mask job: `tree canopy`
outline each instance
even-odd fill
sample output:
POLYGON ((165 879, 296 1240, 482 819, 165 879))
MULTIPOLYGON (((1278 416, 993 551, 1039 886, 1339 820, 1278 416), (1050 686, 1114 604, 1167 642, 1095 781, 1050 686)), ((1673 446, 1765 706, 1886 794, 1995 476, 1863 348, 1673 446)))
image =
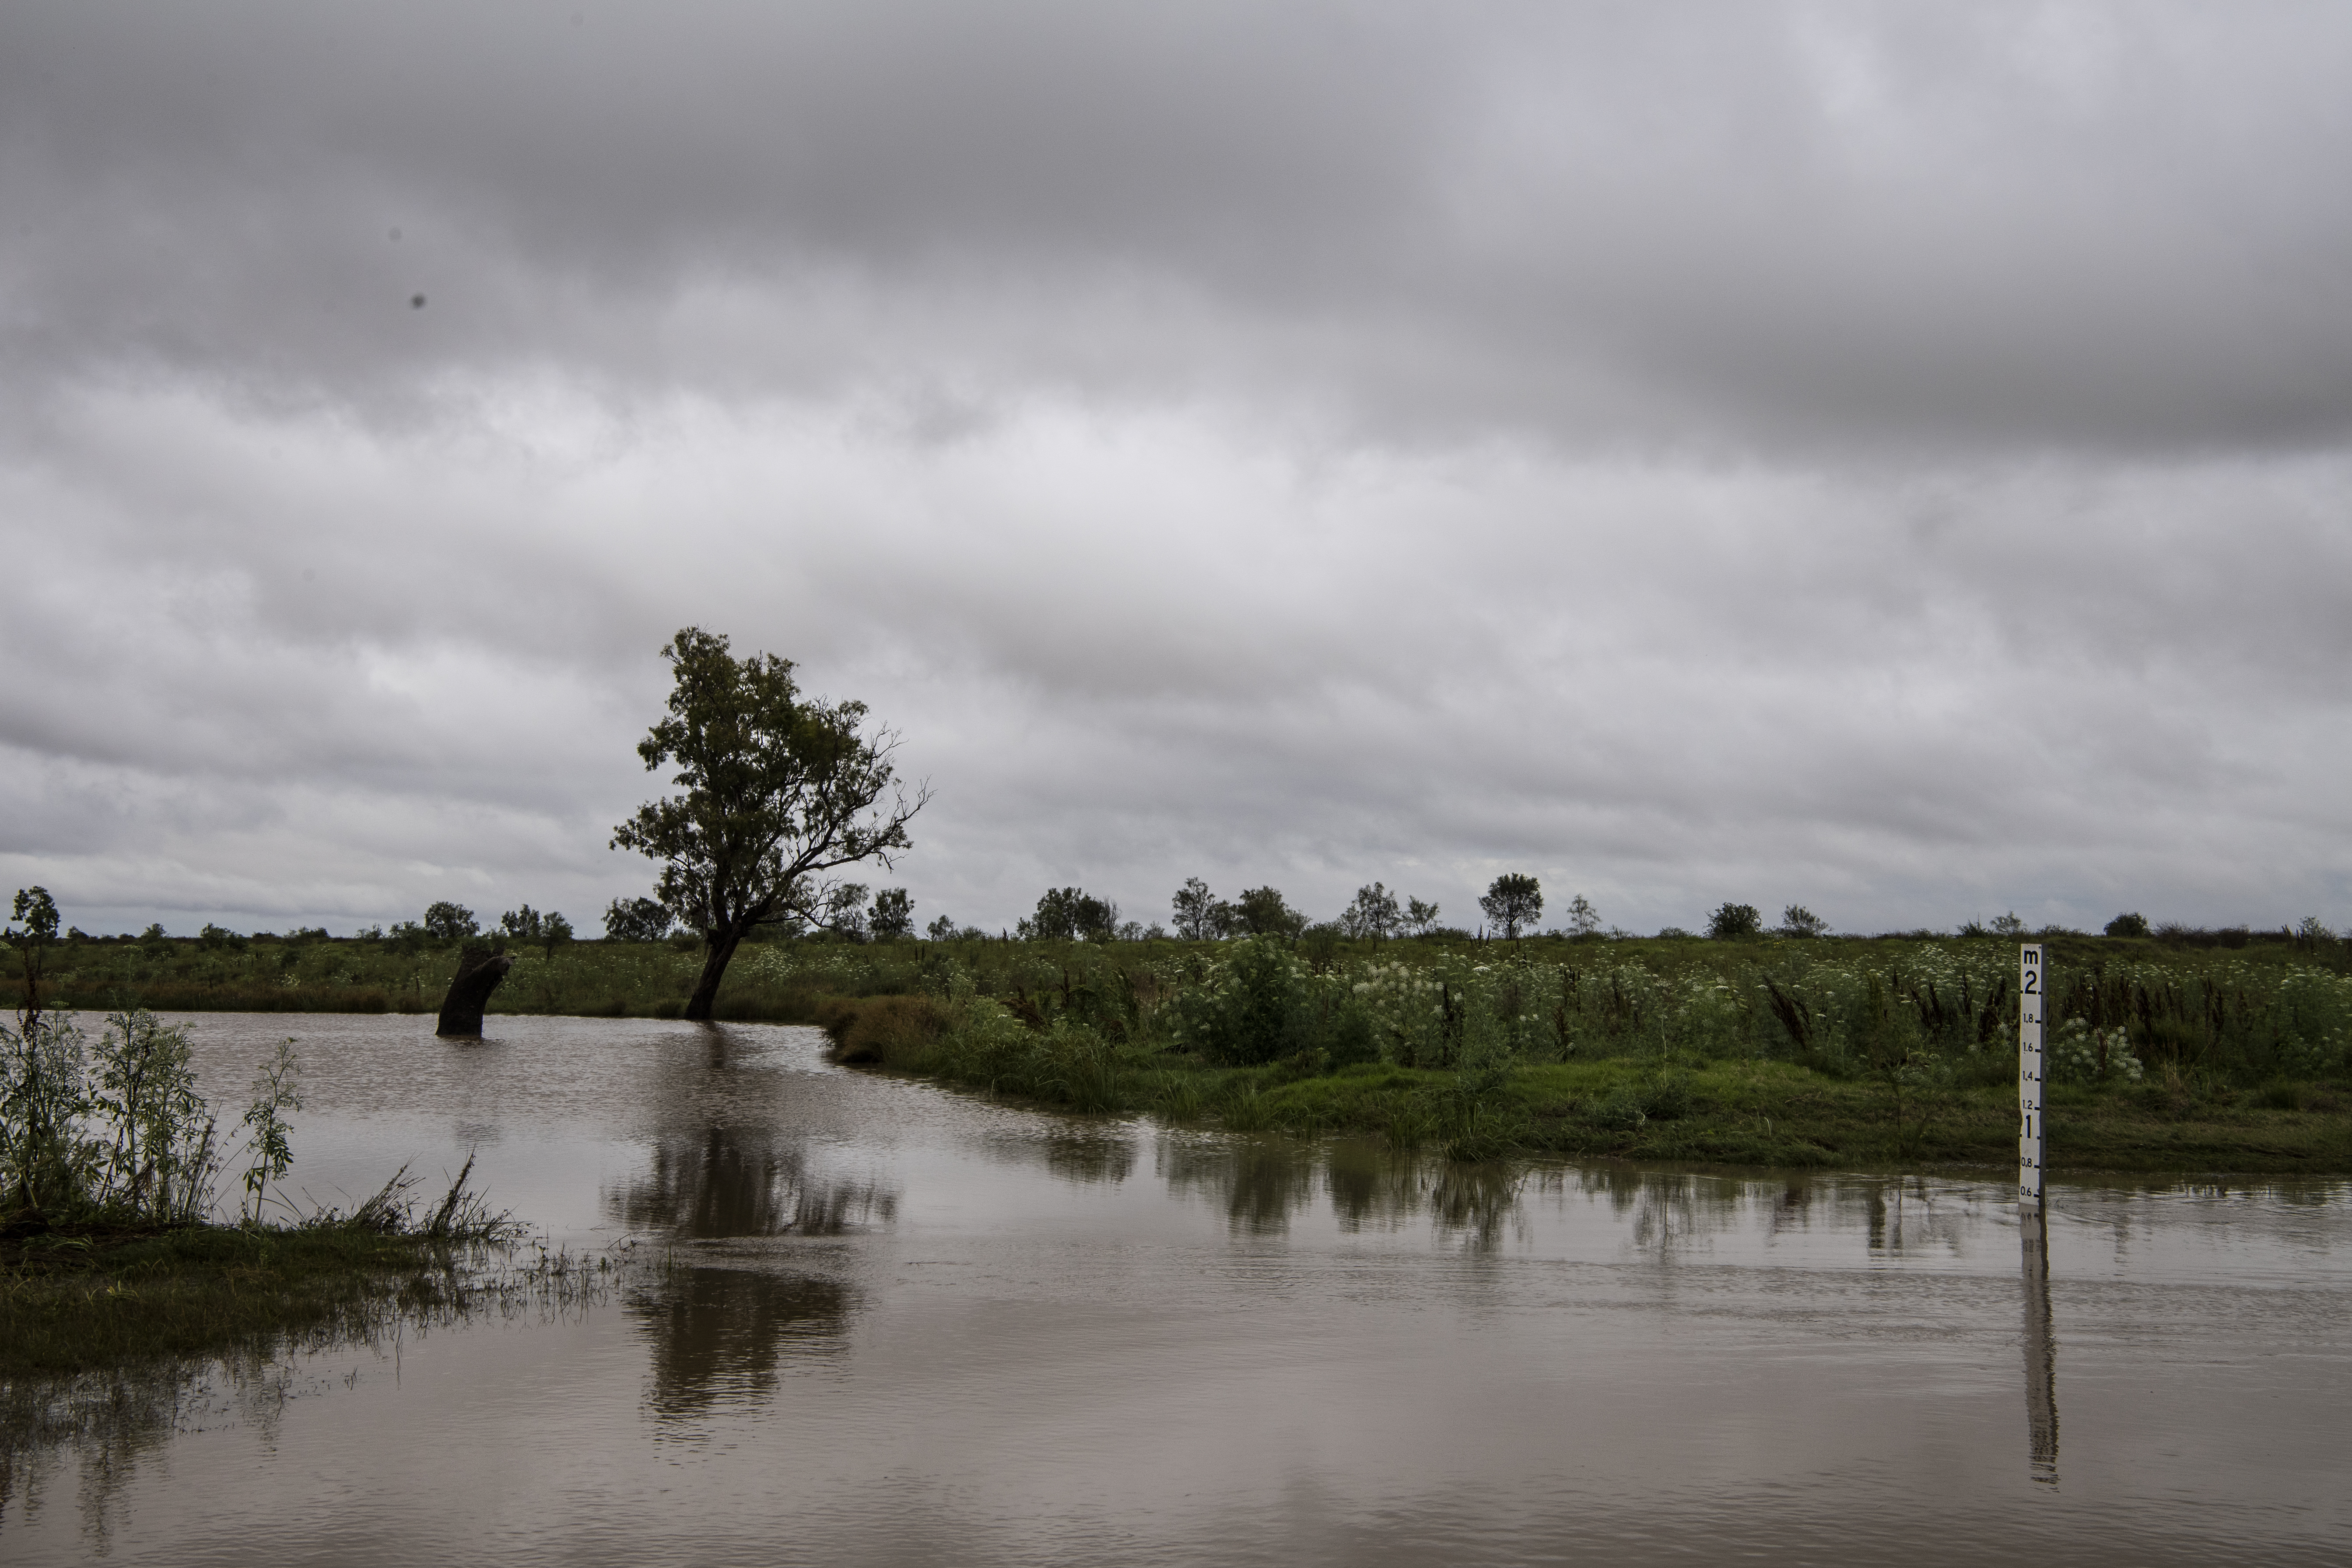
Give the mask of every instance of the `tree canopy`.
POLYGON ((1538 879, 1528 874, 1507 873, 1497 877, 1478 901, 1489 923, 1507 940, 1517 940, 1523 928, 1532 927, 1541 915, 1543 901, 1538 879))
POLYGON ((866 733, 866 707, 861 702, 803 699, 793 678, 793 661, 761 652, 738 660, 727 637, 690 626, 680 630, 662 651, 675 675, 667 713, 637 748, 649 772, 672 764, 681 794, 649 803, 614 829, 613 847, 641 852, 663 864, 656 892, 662 906, 705 942, 705 967, 685 1011, 688 1018, 709 1018, 726 969, 741 940, 758 924, 785 917, 826 925, 838 882, 825 873, 869 859, 889 868, 893 853, 911 847, 906 826, 929 797, 920 785, 910 801, 898 784, 892 762, 898 738, 888 731, 866 733))
POLYGON ((1072 887, 1048 890, 1039 900, 1034 916, 1019 922, 1023 936, 1036 940, 1110 940, 1119 924, 1118 905, 1072 887))

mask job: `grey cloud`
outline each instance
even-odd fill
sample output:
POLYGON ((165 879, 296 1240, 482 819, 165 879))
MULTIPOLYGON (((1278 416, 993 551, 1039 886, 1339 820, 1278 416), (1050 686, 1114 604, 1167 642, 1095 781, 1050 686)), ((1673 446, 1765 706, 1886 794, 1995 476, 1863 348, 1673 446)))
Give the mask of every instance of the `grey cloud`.
POLYGON ((848 383, 973 365, 1051 385, 1163 388, 1171 379, 1346 404, 1360 417, 1448 432, 1499 421, 1559 437, 2223 447, 2336 441, 2352 407, 2352 271, 2332 149, 2352 135, 2341 14, 2321 6, 2073 8, 2018 4, 1938 15, 1858 7, 402 7, 17 8, 1 49, 14 352, 67 363, 148 360, 237 382, 416 389, 446 367, 551 363, 621 376, 848 383), (751 295, 773 334, 751 363, 678 330, 677 306, 711 289, 751 295))
POLYGON ((899 876, 929 912, 1008 924, 1046 883, 1083 882, 1150 920, 1182 877, 1276 884, 1320 913, 1376 876, 1466 917, 1494 871, 1524 867, 1632 927, 1692 922, 1726 897, 1867 928, 1988 915, 2352 919, 2344 805, 2352 372, 2341 16, 2325 7, 1496 6, 1378 7, 13 7, 0 21, 0 464, 11 638, 37 673, 0 689, 0 877, 49 881, 84 923, 391 920, 439 897, 592 912, 647 872, 605 847, 611 824, 655 788, 630 750, 661 700, 661 639, 694 621, 800 659, 812 689, 869 700, 941 791, 899 876))

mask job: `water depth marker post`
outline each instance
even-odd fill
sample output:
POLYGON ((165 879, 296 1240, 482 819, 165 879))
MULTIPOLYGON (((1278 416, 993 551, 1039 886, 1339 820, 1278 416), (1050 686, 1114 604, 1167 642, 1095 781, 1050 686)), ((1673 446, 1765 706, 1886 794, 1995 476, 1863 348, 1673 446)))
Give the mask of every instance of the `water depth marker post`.
POLYGON ((2030 943, 2021 946, 2020 1088, 2019 1206, 2021 1214, 2041 1215, 2044 1202, 2043 1173, 2046 1152, 2046 1124, 2044 1108, 2044 1026, 2045 972, 2042 944, 2030 943))

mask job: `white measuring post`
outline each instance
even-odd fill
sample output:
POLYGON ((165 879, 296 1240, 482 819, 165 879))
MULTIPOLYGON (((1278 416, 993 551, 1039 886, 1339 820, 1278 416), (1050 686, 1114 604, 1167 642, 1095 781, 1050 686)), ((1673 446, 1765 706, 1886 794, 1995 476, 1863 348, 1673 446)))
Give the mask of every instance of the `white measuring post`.
POLYGON ((2021 948, 2019 1207, 2021 1213, 2040 1214, 2044 1201, 2043 1175, 2046 1153, 2046 1125, 2044 1106, 2046 974, 2042 944, 2030 942, 2021 948))

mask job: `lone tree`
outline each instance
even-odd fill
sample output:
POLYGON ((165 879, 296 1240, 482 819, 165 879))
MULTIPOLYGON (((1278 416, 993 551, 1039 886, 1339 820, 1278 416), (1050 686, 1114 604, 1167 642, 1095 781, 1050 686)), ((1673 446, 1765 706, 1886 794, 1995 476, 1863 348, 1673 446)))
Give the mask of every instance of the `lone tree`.
POLYGON ((1478 901, 1490 925, 1499 929, 1506 940, 1517 940, 1523 927, 1532 927, 1541 915, 1543 901, 1538 879, 1528 874, 1507 873, 1497 877, 1478 901))
POLYGON ((1827 931, 1827 922, 1802 905, 1791 904, 1784 908, 1780 935, 1796 938, 1810 938, 1821 936, 1827 931))
POLYGON ((1761 914, 1755 906, 1727 901, 1710 914, 1707 933, 1710 939, 1721 941, 1751 938, 1759 934, 1761 927, 1761 914))
POLYGON ((459 943, 479 934, 479 928, 473 911, 452 901, 441 900, 434 903, 426 910, 422 923, 425 932, 433 942, 450 944, 459 943))
POLYGON ((1339 922, 1345 934, 1359 939, 1369 938, 1376 944, 1390 935, 1404 920, 1397 898, 1379 881, 1360 889, 1353 900, 1341 914, 1339 922))
POLYGON ((631 900, 613 899, 604 916, 605 940, 616 942, 657 942, 668 935, 674 918, 658 900, 641 897, 631 900))
POLYGON ((914 929, 911 897, 904 889, 887 889, 876 894, 867 915, 868 931, 875 941, 892 941, 911 938, 914 929))
POLYGON ((1119 922, 1118 905, 1073 887, 1049 890, 1040 898, 1034 916, 1018 922, 1025 939, 1044 941, 1108 941, 1115 935, 1119 922))
POLYGON ((1171 903, 1177 935, 1183 940, 1199 942, 1212 939, 1220 934, 1218 916, 1219 902, 1203 881, 1196 877, 1189 879, 1172 899, 1171 903))
POLYGON ((1578 893, 1573 898, 1568 910, 1567 931, 1572 938, 1588 938, 1597 935, 1600 930, 1600 919, 1596 909, 1585 895, 1578 893))
POLYGON ((1231 913, 1221 920, 1234 934, 1297 938, 1307 924, 1305 915, 1288 907, 1280 891, 1270 885, 1245 890, 1234 900, 1231 913))
POLYGON ((660 904, 705 943, 705 963, 684 1016, 708 1020, 727 966, 753 926, 783 917, 823 925, 835 884, 825 872, 870 859, 890 868, 892 852, 910 847, 906 825, 930 797, 928 786, 918 786, 911 803, 898 786, 891 761, 898 737, 885 729, 866 736, 865 704, 803 700, 792 678, 793 662, 767 653, 735 659, 726 637, 688 626, 662 650, 676 675, 667 711, 637 749, 649 772, 674 762, 683 794, 647 804, 614 831, 613 847, 638 851, 664 863, 656 889, 660 904))

